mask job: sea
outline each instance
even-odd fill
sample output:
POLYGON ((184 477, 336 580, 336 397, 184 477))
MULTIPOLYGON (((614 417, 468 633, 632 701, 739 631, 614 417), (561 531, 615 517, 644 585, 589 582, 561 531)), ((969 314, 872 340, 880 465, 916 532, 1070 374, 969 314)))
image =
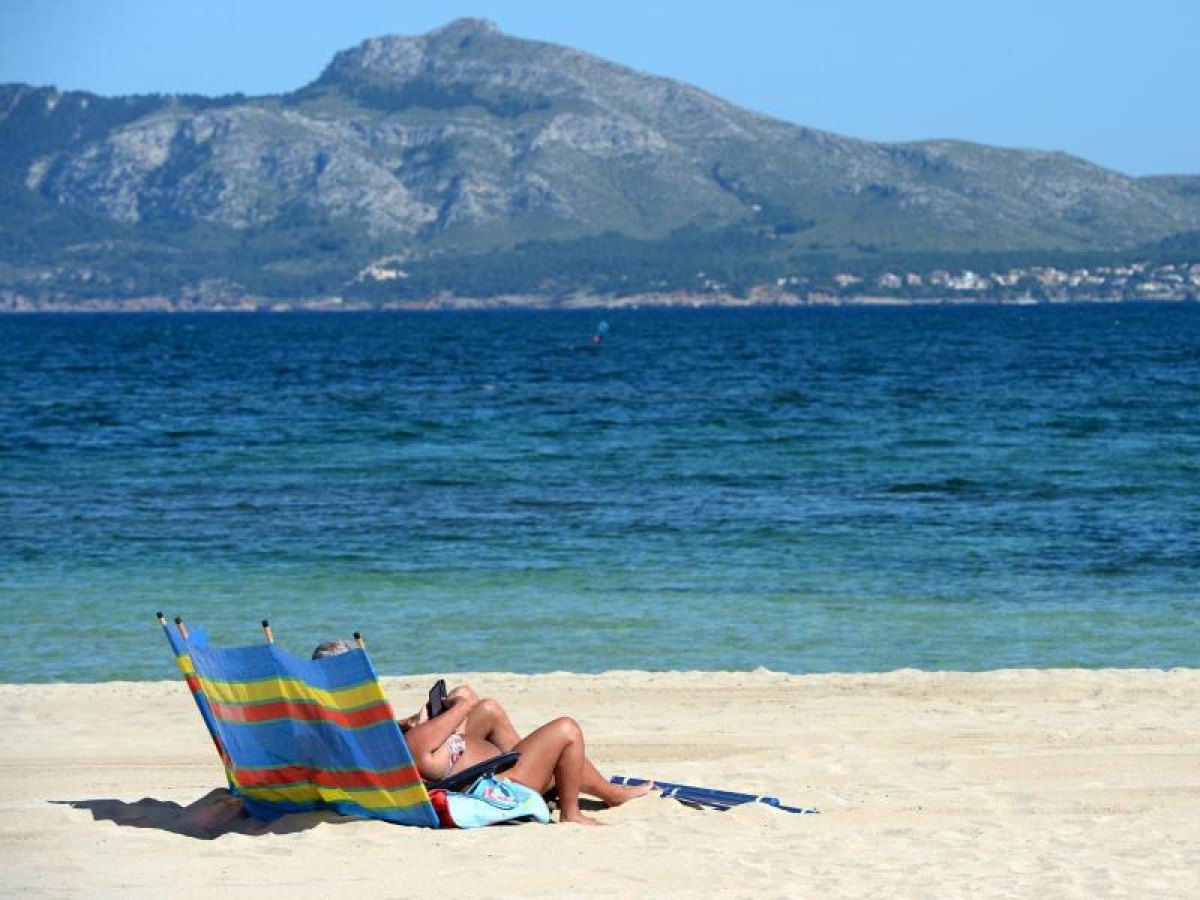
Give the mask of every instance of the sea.
POLYGON ((353 314, 35 315, 0 318, 0 682, 167 680, 178 675, 154 614, 178 615, 227 646, 258 642, 267 618, 281 647, 305 656, 317 641, 361 631, 380 673, 758 669, 796 673, 1066 667, 1200 667, 1200 304, 1071 306, 517 311, 353 314))

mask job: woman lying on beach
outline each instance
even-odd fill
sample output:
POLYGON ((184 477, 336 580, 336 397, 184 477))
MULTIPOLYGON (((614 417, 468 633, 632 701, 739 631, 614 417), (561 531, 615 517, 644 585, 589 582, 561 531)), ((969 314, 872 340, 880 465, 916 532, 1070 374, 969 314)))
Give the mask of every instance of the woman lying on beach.
MULTIPOLYGON (((450 708, 433 719, 428 718, 424 708, 399 722, 421 777, 436 780, 510 750, 519 750, 520 759, 504 776, 540 793, 556 788, 561 821, 593 826, 597 822, 580 811, 580 793, 594 797, 612 807, 652 792, 653 785, 630 787, 611 784, 586 756, 583 733, 574 718, 559 717, 521 738, 501 704, 493 699, 480 699, 467 684, 452 689, 444 700, 450 708)), ((348 643, 330 641, 317 646, 313 659, 353 649, 348 643)))

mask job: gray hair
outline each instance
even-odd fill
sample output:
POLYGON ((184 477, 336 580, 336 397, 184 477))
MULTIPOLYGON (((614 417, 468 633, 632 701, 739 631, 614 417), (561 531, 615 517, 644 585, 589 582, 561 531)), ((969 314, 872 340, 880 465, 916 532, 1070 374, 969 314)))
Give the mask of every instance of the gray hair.
POLYGON ((326 640, 317 645, 312 654, 312 660, 339 655, 351 651, 356 648, 351 643, 345 640, 338 639, 334 640, 326 640))

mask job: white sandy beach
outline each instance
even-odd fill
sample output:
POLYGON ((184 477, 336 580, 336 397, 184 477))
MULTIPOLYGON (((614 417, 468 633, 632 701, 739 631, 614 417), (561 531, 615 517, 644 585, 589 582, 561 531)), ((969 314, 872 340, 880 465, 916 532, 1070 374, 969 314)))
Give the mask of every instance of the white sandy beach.
MULTIPOLYGON (((821 815, 790 815, 761 806, 724 813, 692 809, 657 797, 594 813, 603 828, 529 824, 472 831, 432 831, 316 814, 284 818, 266 831, 246 821, 212 836, 197 835, 184 809, 225 784, 212 744, 182 683, 0 685, 5 738, 0 747, 0 893, 7 896, 192 897, 613 897, 1193 897, 1200 887, 1200 671, 1064 670, 968 674, 904 671, 881 675, 792 676, 772 673, 475 674, 459 677, 505 702, 523 730, 565 711, 579 719, 601 770, 781 796, 788 803, 820 807, 821 815)), ((384 679, 398 712, 417 706, 430 677, 384 679)))

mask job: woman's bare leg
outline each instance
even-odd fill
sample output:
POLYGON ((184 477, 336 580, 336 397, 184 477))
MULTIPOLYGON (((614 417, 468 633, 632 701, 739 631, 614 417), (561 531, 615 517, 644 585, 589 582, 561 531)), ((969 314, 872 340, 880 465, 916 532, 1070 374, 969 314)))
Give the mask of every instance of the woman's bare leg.
MULTIPOLYGON (((484 739, 505 752, 516 747, 521 740, 506 711, 500 703, 493 699, 482 699, 473 707, 466 721, 464 732, 470 746, 472 739, 484 739)), ((634 787, 618 786, 609 782, 585 755, 583 763, 581 792, 597 798, 611 806, 616 806, 650 792, 652 788, 648 786, 634 787)))
POLYGON ((521 738, 501 704, 492 699, 485 699, 478 702, 471 710, 465 723, 464 735, 469 741, 473 738, 487 740, 504 752, 511 750, 520 742, 521 738))
POLYGON ((599 772, 591 761, 585 757, 584 762, 581 791, 604 802, 611 807, 618 806, 628 801, 648 794, 655 789, 654 785, 628 786, 613 784, 599 772))
POLYGON ((538 728, 515 746, 522 756, 517 764, 506 773, 507 777, 539 792, 544 792, 553 784, 557 789, 560 821, 595 826, 595 821, 580 811, 579 799, 584 779, 585 757, 582 731, 573 719, 562 717, 538 728))

